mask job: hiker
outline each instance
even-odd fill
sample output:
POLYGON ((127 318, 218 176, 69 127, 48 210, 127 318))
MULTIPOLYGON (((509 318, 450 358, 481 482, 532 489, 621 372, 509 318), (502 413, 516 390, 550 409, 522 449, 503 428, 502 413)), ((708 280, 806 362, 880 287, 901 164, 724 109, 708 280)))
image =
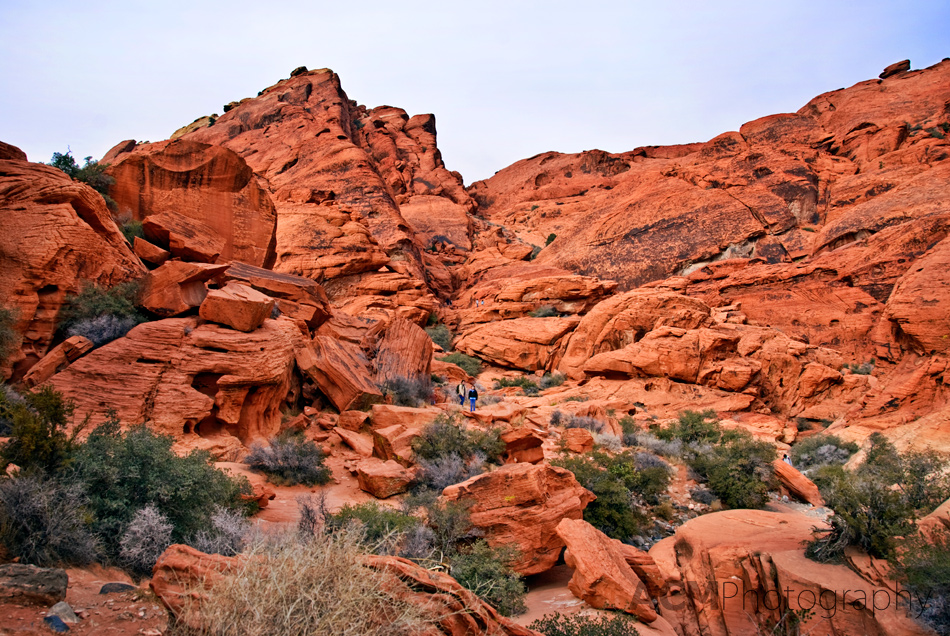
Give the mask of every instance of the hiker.
POLYGON ((460 405, 464 405, 464 400, 466 393, 466 386, 464 382, 460 382, 457 388, 457 393, 459 400, 460 405))
POLYGON ((478 394, 474 384, 470 390, 469 389, 468 395, 470 402, 471 412, 475 412, 475 407, 478 396, 478 394))
POLYGON ((788 465, 793 466, 792 462, 788 454, 784 454, 783 457, 783 461, 788 464, 788 465))

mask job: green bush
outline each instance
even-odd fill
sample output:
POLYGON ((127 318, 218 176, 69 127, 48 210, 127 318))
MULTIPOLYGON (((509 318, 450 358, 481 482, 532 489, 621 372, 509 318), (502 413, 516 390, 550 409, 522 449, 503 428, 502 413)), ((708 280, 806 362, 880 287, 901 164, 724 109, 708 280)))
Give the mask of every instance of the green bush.
POLYGON ((50 566, 62 564, 83 565, 96 561, 99 552, 96 540, 87 523, 86 501, 80 486, 76 484, 64 484, 37 471, 23 471, 15 477, 0 479, 0 542, 10 557, 17 557, 21 562, 41 566, 50 566))
POLYGON ((425 330, 433 342, 441 347, 446 352, 450 351, 452 347, 451 346, 454 335, 450 329, 445 325, 440 323, 433 326, 427 327, 425 330))
POLYGON ((723 433, 721 443, 713 447, 707 452, 697 452, 688 459, 690 466, 707 481, 711 490, 724 504, 732 508, 762 508, 768 501, 768 492, 773 480, 773 475, 771 463, 775 458, 775 448, 768 442, 754 440, 751 434, 745 431, 736 430, 723 433))
POLYGON ((565 382, 566 378, 565 374, 558 372, 552 373, 545 373, 539 382, 539 386, 542 390, 553 387, 562 385, 565 382))
POLYGON ((662 440, 669 441, 678 439, 686 443, 716 443, 720 438, 722 434, 715 411, 710 409, 702 412, 686 410, 679 414, 678 421, 666 428, 655 430, 656 437, 662 440))
POLYGON ((793 446, 790 453, 793 463, 799 470, 803 471, 819 466, 833 464, 843 464, 859 449, 858 445, 852 442, 845 442, 833 435, 821 434, 808 437, 793 446))
POLYGON ((598 498, 589 504, 584 511, 584 520, 592 524, 610 537, 624 541, 638 534, 647 520, 645 514, 636 504, 637 500, 650 503, 657 503, 661 494, 667 490, 672 474, 667 464, 658 458, 647 453, 632 454, 628 450, 613 456, 597 450, 582 456, 561 456, 550 463, 572 471, 580 484, 595 494, 598 498))
POLYGON ((152 504, 173 526, 173 542, 185 542, 187 538, 211 526, 211 515, 220 507, 239 510, 247 507, 241 496, 252 493, 247 479, 235 480, 214 467, 211 454, 196 450, 181 458, 171 450, 174 439, 170 436, 157 434, 141 424, 123 432, 114 416, 94 430, 76 452, 68 474, 70 481, 81 485, 88 500, 88 508, 92 515, 92 529, 100 537, 107 556, 118 558, 120 549, 119 542, 138 511, 152 504))
POLYGON ((14 328, 17 317, 15 310, 0 307, 0 364, 1 366, 20 344, 20 337, 14 328))
POLYGON ((831 528, 827 530, 816 530, 815 537, 805 553, 816 560, 825 561, 838 559, 849 544, 859 546, 873 556, 885 558, 893 555, 897 537, 905 536, 913 527, 914 520, 928 514, 945 499, 950 488, 950 477, 946 474, 947 462, 933 452, 908 451, 901 453, 880 432, 870 436, 864 462, 852 473, 839 466, 823 466, 816 471, 814 480, 827 504, 836 513, 829 521, 831 528))
POLYGON ((532 311, 528 314, 532 317, 540 318, 551 317, 555 317, 559 316, 559 313, 555 307, 551 305, 543 305, 532 311))
POLYGON ((145 238, 144 233, 143 222, 135 219, 130 219, 121 221, 119 224, 119 228, 125 238, 130 245, 134 245, 134 238, 145 238))
POLYGON ((437 359, 441 361, 457 365, 461 368, 470 376, 476 376, 481 370, 482 362, 477 358, 459 352, 455 352, 437 359))
POLYGON ((400 406, 417 407, 429 404, 433 391, 433 386, 431 378, 424 375, 420 375, 413 378, 399 376, 391 378, 382 383, 380 387, 384 394, 390 396, 394 405, 400 406))
POLYGON ((244 458, 244 463, 254 470, 262 472, 268 476, 268 480, 277 485, 291 486, 301 484, 309 486, 328 483, 331 477, 331 470, 323 465, 324 453, 313 441, 307 439, 299 432, 290 430, 269 441, 269 447, 256 443, 251 446, 249 454, 244 458))
POLYGON ((101 194, 109 209, 117 208, 115 201, 109 195, 109 188, 114 182, 114 178, 104 173, 110 164, 100 164, 90 156, 86 157, 84 164, 81 168, 71 154, 71 150, 66 153, 54 153, 48 165, 60 169, 72 178, 87 184, 101 194))
POLYGON ((525 395, 537 395, 539 391, 539 385, 535 382, 531 380, 526 376, 520 376, 516 378, 508 378, 502 377, 496 380, 495 385, 496 389, 508 387, 520 387, 525 395))
POLYGON ((64 335, 83 335, 99 346, 123 335, 136 325, 146 321, 146 317, 134 305, 140 289, 139 281, 131 281, 117 285, 109 290, 92 283, 84 284, 78 295, 68 295, 58 315, 58 331, 64 335))
POLYGON ((476 429, 467 429, 462 426, 458 414, 441 413, 433 422, 426 426, 418 437, 413 440, 412 447, 416 458, 430 461, 455 455, 466 461, 477 453, 483 454, 487 461, 498 463, 507 445, 500 439, 501 429, 495 428, 484 431, 476 429))
POLYGON ((551 244, 556 238, 556 234, 552 233, 547 237, 546 241, 545 246, 547 246, 551 244))
POLYGON ((44 385, 34 392, 27 392, 20 396, 5 388, 0 394, 0 420, 10 422, 10 438, 0 449, 0 468, 5 469, 10 462, 25 470, 37 469, 49 474, 56 474, 69 464, 77 447, 76 438, 82 429, 82 425, 76 427, 68 436, 66 430, 74 410, 74 405, 49 385, 44 385))
POLYGON ((891 560, 894 570, 906 589, 910 591, 913 599, 912 610, 918 618, 942 636, 950 635, 950 537, 944 532, 935 537, 932 543, 915 536, 904 544, 897 557, 891 560))
POLYGON ((505 616, 511 616, 525 612, 527 608, 524 603, 526 588, 519 575, 511 569, 511 565, 518 557, 517 551, 509 547, 492 548, 483 540, 479 540, 451 558, 450 575, 460 584, 474 593, 492 606, 505 616))
POLYGON ((325 521, 325 530, 332 532, 357 529, 364 544, 377 553, 392 554, 406 534, 422 523, 419 519, 404 512, 380 505, 375 500, 357 505, 345 504, 337 513, 327 513, 325 521))
POLYGON ((609 618, 603 615, 593 616, 577 614, 566 616, 556 612, 552 615, 546 615, 530 624, 529 628, 539 632, 545 636, 639 636, 639 631, 634 627, 637 623, 636 619, 630 615, 619 613, 615 614, 609 618))

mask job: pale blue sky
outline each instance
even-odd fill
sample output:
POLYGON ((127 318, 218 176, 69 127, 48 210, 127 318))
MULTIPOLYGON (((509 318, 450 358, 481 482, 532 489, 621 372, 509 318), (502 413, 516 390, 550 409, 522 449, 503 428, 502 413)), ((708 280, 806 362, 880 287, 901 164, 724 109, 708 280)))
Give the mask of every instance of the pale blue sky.
POLYGON ((571 153, 595 147, 616 153, 642 145, 703 141, 763 115, 797 110, 815 95, 874 77, 889 63, 910 57, 914 68, 929 66, 950 54, 950 1, 846 2, 804 0, 786 3, 733 1, 705 2, 607 1, 575 2, 519 0, 459 3, 414 1, 353 3, 291 0, 213 2, 170 0, 141 2, 0 0, 0 139, 24 149, 32 161, 46 161, 69 145, 76 157, 99 156, 120 140, 164 140, 177 128, 287 77, 295 66, 330 67, 339 74, 350 98, 371 107, 386 104, 402 107, 412 114, 434 112, 446 166, 462 173, 469 184, 523 158, 551 149, 571 153))

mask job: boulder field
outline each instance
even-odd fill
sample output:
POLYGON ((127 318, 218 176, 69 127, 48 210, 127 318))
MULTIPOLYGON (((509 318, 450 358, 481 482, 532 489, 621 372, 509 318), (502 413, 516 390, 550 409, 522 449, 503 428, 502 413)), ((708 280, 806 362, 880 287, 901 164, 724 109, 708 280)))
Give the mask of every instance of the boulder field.
MULTIPOLYGON (((473 523, 489 544, 518 547, 515 571, 531 577, 566 562, 571 593, 591 607, 630 612, 657 634, 756 634, 817 598, 802 633, 926 634, 895 607, 877 610, 875 596, 896 591, 883 565, 853 554, 848 565, 819 565, 804 558, 801 543, 821 520, 788 510, 730 510, 695 516, 646 553, 608 538, 581 518, 594 497, 568 470, 549 464, 558 453, 581 454, 628 429, 663 425, 684 410, 714 410, 727 428, 743 428, 783 449, 822 429, 859 444, 880 431, 898 447, 950 452, 950 157, 950 60, 925 69, 896 65, 879 78, 818 96, 796 112, 768 115, 702 143, 636 148, 627 152, 541 153, 466 187, 460 174, 448 170, 438 149, 435 116, 351 101, 332 70, 304 70, 154 143, 120 142, 104 156, 111 200, 0 141, 0 294, 17 342, 0 369, 6 381, 25 390, 48 382, 74 402, 74 423, 103 421, 112 409, 125 426, 142 423, 174 437, 179 452, 202 447, 224 462, 239 462, 253 442, 263 442, 292 427, 327 450, 340 491, 395 502, 419 474, 412 442, 435 417, 450 412, 472 431, 500 427, 504 465, 443 490, 443 501, 466 501, 473 523), (90 284, 109 289, 121 283, 137 284, 135 327, 106 343, 60 329, 62 308, 90 284), (457 404, 457 383, 476 384, 482 399, 474 414, 457 404), (394 404, 400 383, 425 388, 415 407, 394 404), (571 417, 599 419, 602 431, 563 427, 571 417)), ((394 594, 438 600, 436 634, 529 634, 446 576, 395 557, 367 557, 365 567, 387 573, 394 594)), ((173 545, 157 566, 151 587, 174 612, 177 579, 229 572, 236 562, 173 545)), ((779 461, 774 472, 790 497, 821 507, 821 494, 806 476, 779 461)), ((262 515, 285 521, 280 495, 262 515)), ((258 483, 256 494, 266 505, 275 492, 258 483)), ((924 526, 942 528, 945 512, 924 526)))

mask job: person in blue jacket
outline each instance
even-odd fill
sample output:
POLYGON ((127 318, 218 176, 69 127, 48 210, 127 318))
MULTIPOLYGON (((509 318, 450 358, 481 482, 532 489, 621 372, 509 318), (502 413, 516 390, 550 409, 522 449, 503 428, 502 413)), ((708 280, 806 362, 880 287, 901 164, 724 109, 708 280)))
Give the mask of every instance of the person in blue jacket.
POLYGON ((468 395, 470 402, 471 412, 475 412, 475 407, 478 396, 478 394, 474 384, 470 390, 469 389, 468 395))

